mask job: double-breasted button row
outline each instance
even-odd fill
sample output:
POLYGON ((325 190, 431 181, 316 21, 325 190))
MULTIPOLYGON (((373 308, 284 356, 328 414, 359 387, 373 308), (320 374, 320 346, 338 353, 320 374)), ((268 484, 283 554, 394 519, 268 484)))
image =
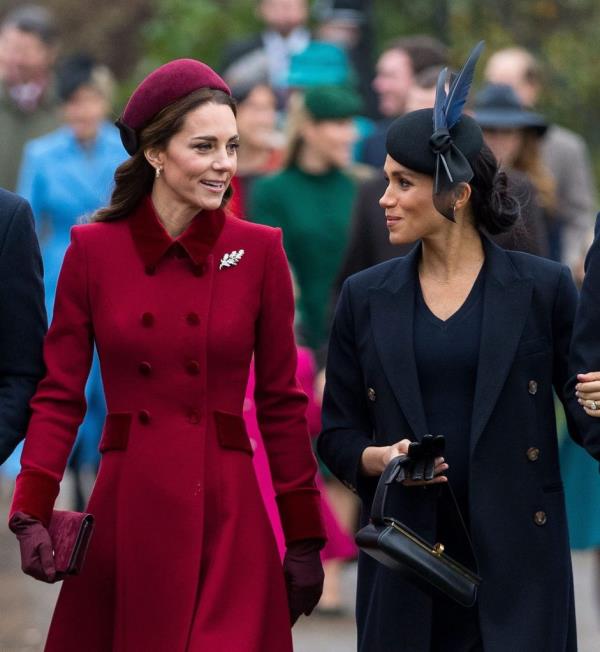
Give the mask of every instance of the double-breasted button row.
POLYGON ((538 385, 537 381, 531 379, 528 383, 528 391, 530 395, 536 395, 538 390, 538 385))
POLYGON ((539 510, 541 511, 536 511, 534 515, 534 523, 538 526, 544 526, 547 522, 548 519, 545 511, 539 510))

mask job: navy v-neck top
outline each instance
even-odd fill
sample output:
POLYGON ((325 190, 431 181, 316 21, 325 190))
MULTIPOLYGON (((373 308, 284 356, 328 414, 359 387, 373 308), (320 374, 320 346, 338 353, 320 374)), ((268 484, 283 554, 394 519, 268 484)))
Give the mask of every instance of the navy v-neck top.
POLYGON ((482 324, 483 305, 484 273, 483 266, 465 302, 448 320, 441 320, 433 314, 426 304, 419 282, 417 286, 414 326, 414 348, 419 382, 428 431, 435 435, 444 435, 446 439, 446 450, 445 457, 449 467, 447 474, 464 517, 468 522, 468 486, 470 435, 482 324))

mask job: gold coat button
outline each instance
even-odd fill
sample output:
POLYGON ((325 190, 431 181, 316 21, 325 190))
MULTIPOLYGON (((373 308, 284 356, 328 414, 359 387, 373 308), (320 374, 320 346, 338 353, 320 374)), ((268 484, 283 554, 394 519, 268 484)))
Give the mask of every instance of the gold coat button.
POLYGON ((534 462, 538 460, 540 455, 540 450, 536 447, 531 447, 527 450, 526 454, 529 461, 534 462))
POLYGON ((369 400, 373 402, 376 401, 376 393, 374 389, 375 388, 369 387, 367 391, 367 396, 369 400))
POLYGON ((538 383, 534 380, 530 380, 528 384, 528 391, 531 395, 535 395, 537 393, 538 389, 538 383))
POLYGON ((536 525, 540 526, 544 526, 547 522, 547 516, 546 512, 542 511, 537 511, 534 515, 534 521, 536 525))

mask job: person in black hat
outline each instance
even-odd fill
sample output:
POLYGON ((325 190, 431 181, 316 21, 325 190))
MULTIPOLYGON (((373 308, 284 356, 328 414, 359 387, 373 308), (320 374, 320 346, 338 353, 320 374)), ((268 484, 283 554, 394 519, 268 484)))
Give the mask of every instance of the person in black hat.
POLYGON ((485 140, 509 178, 512 193, 519 198, 523 220, 522 227, 509 237, 518 240, 533 253, 548 256, 550 252, 548 235, 556 220, 556 185, 553 177, 544 164, 540 152, 541 139, 547 129, 547 123, 543 116, 524 107, 512 87, 500 84, 487 84, 476 96, 473 108, 473 116, 482 128, 485 140))
MULTIPOLYGON (((450 557, 476 569, 482 578, 476 606, 467 610, 441 595, 427 593, 365 554, 359 558, 357 605, 358 649, 362 652, 504 652, 508 649, 559 652, 576 651, 572 581, 566 519, 558 464, 553 389, 564 402, 568 352, 577 293, 568 269, 552 261, 500 248, 481 232, 506 232, 519 216, 519 204, 507 191, 506 178, 489 148, 476 121, 462 112, 477 56, 474 51, 446 95, 443 74, 438 83, 435 107, 406 114, 390 125, 384 171, 389 183, 381 200, 391 243, 421 242, 411 253, 351 276, 343 285, 330 338, 318 454, 333 472, 363 500, 362 525, 367 523, 378 478, 389 462, 429 433, 446 437, 446 453, 435 460, 435 476, 430 482, 404 482, 393 487, 388 513, 430 542, 441 542, 450 557), (450 480, 471 538, 473 550, 459 536, 460 528, 439 485, 450 480)), ((572 437, 580 438, 582 410, 567 414, 572 437)), ((598 449, 597 442, 587 441, 590 452, 598 449)))
MULTIPOLYGON (((583 257, 593 238, 593 221, 596 205, 597 190, 587 144, 580 135, 557 124, 551 124, 543 136, 541 144, 541 156, 556 183, 556 220, 554 229, 550 236, 552 257, 570 266, 577 281, 583 277, 583 257)), ((524 48, 516 46, 499 50, 493 53, 486 62, 484 77, 489 82, 509 85, 514 89, 523 105, 532 109, 538 105, 543 90, 552 88, 541 63, 533 54, 524 48)))
MULTIPOLYGON (((334 301, 338 297, 343 281, 352 274, 389 259, 408 253, 414 243, 407 243, 401 246, 391 244, 385 227, 384 210, 378 202, 387 185, 383 176, 376 175, 359 186, 353 210, 351 231, 347 248, 334 291, 334 301)), ((523 155, 514 164, 523 166, 523 170, 506 169, 510 193, 518 198, 521 208, 521 216, 507 233, 488 234, 495 243, 506 249, 522 251, 547 257, 549 250, 547 230, 542 207, 536 199, 536 190, 525 174, 529 170, 544 190, 552 190, 544 169, 537 165, 535 142, 528 148, 523 147, 523 155)), ((416 76, 407 96, 407 109, 414 110, 433 106, 437 82, 441 68, 433 65, 416 76)), ((489 145, 497 158, 499 153, 495 146, 501 141, 504 131, 484 129, 484 138, 490 137, 489 145)), ((534 114, 539 122, 542 117, 534 114)), ((499 120, 495 113, 492 119, 499 120)), ((507 137, 512 136, 512 127, 507 137)))

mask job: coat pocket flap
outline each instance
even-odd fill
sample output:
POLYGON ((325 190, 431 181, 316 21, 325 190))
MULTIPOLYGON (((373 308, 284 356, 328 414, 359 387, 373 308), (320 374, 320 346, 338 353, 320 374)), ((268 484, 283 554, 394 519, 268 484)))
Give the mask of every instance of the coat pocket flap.
POLYGON ((131 413, 109 413, 106 417, 103 431, 99 447, 100 454, 110 451, 125 451, 127 448, 132 417, 131 413))
POLYGON ((225 412, 215 411, 214 416, 218 440, 222 448, 241 451, 253 455, 253 450, 247 432, 243 418, 237 415, 225 412))

